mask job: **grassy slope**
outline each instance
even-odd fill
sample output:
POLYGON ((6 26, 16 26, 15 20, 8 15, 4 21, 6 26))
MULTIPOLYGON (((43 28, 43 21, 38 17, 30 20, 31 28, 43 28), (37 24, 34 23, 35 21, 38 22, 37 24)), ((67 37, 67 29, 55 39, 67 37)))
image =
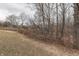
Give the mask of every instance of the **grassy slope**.
POLYGON ((66 49, 68 48, 62 46, 58 44, 51 44, 53 45, 45 44, 46 43, 36 41, 28 38, 16 32, 12 31, 0 30, 0 55, 36 55, 34 56, 41 55, 46 55, 44 56, 49 55, 79 55, 79 50, 70 49, 66 49))
POLYGON ((20 34, 19 33, 10 31, 0 30, 0 55, 53 55, 51 53, 47 53, 49 52, 35 46, 32 41, 25 39, 27 40, 23 40, 24 37, 20 34))

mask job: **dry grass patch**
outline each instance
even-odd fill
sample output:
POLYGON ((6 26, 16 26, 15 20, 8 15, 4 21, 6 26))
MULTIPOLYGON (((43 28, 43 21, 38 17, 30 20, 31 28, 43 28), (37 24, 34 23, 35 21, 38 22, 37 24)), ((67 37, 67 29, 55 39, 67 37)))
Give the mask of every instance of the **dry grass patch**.
POLYGON ((24 37, 20 34, 16 32, 3 30, 0 30, 0 55, 53 55, 47 51, 44 50, 35 46, 32 41, 28 40, 27 39, 23 40, 24 37))

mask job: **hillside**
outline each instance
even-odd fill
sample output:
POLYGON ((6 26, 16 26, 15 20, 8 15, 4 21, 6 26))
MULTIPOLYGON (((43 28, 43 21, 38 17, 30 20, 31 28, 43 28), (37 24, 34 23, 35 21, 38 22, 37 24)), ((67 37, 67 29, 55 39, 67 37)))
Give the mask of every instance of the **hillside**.
POLYGON ((4 30, 0 30, 0 55, 37 55, 35 56, 39 55, 43 56, 44 55, 79 55, 79 51, 78 50, 68 49, 60 45, 54 44, 51 45, 43 43, 44 42, 39 42, 24 36, 25 35, 20 34, 17 32, 4 30))

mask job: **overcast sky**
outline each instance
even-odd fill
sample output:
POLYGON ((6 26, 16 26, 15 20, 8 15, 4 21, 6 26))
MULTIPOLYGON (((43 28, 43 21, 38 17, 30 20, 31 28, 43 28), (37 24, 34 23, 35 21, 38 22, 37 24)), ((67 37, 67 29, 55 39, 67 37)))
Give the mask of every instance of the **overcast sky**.
POLYGON ((21 3, 0 3, 0 20, 3 20, 4 22, 5 17, 12 14, 18 15, 19 13, 24 12, 29 15, 32 16, 33 16, 34 12, 35 11, 31 10, 32 9, 27 6, 31 6, 32 8, 32 6, 27 4, 21 3))

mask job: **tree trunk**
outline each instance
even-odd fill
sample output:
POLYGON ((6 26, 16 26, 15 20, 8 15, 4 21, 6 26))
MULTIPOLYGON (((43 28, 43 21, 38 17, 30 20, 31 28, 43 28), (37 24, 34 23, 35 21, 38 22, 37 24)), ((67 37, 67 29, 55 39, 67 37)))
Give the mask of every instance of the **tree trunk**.
POLYGON ((48 3, 48 8, 49 6, 48 11, 48 34, 50 31, 50 3, 48 3))
POLYGON ((41 3, 42 13, 42 22, 43 20, 42 29, 43 31, 42 32, 44 35, 45 28, 45 24, 44 13, 44 5, 45 4, 41 3))
POLYGON ((56 39, 58 39, 58 4, 56 2, 56 10, 57 14, 56 12, 57 15, 56 19, 57 17, 57 21, 55 22, 57 22, 56 31, 57 29, 56 34, 56 39))
POLYGON ((64 34, 64 30, 65 24, 65 5, 66 4, 62 3, 62 24, 61 33, 60 40, 61 40, 64 34))
POLYGON ((73 48, 78 48, 79 50, 79 4, 78 3, 74 3, 74 43, 73 48))

